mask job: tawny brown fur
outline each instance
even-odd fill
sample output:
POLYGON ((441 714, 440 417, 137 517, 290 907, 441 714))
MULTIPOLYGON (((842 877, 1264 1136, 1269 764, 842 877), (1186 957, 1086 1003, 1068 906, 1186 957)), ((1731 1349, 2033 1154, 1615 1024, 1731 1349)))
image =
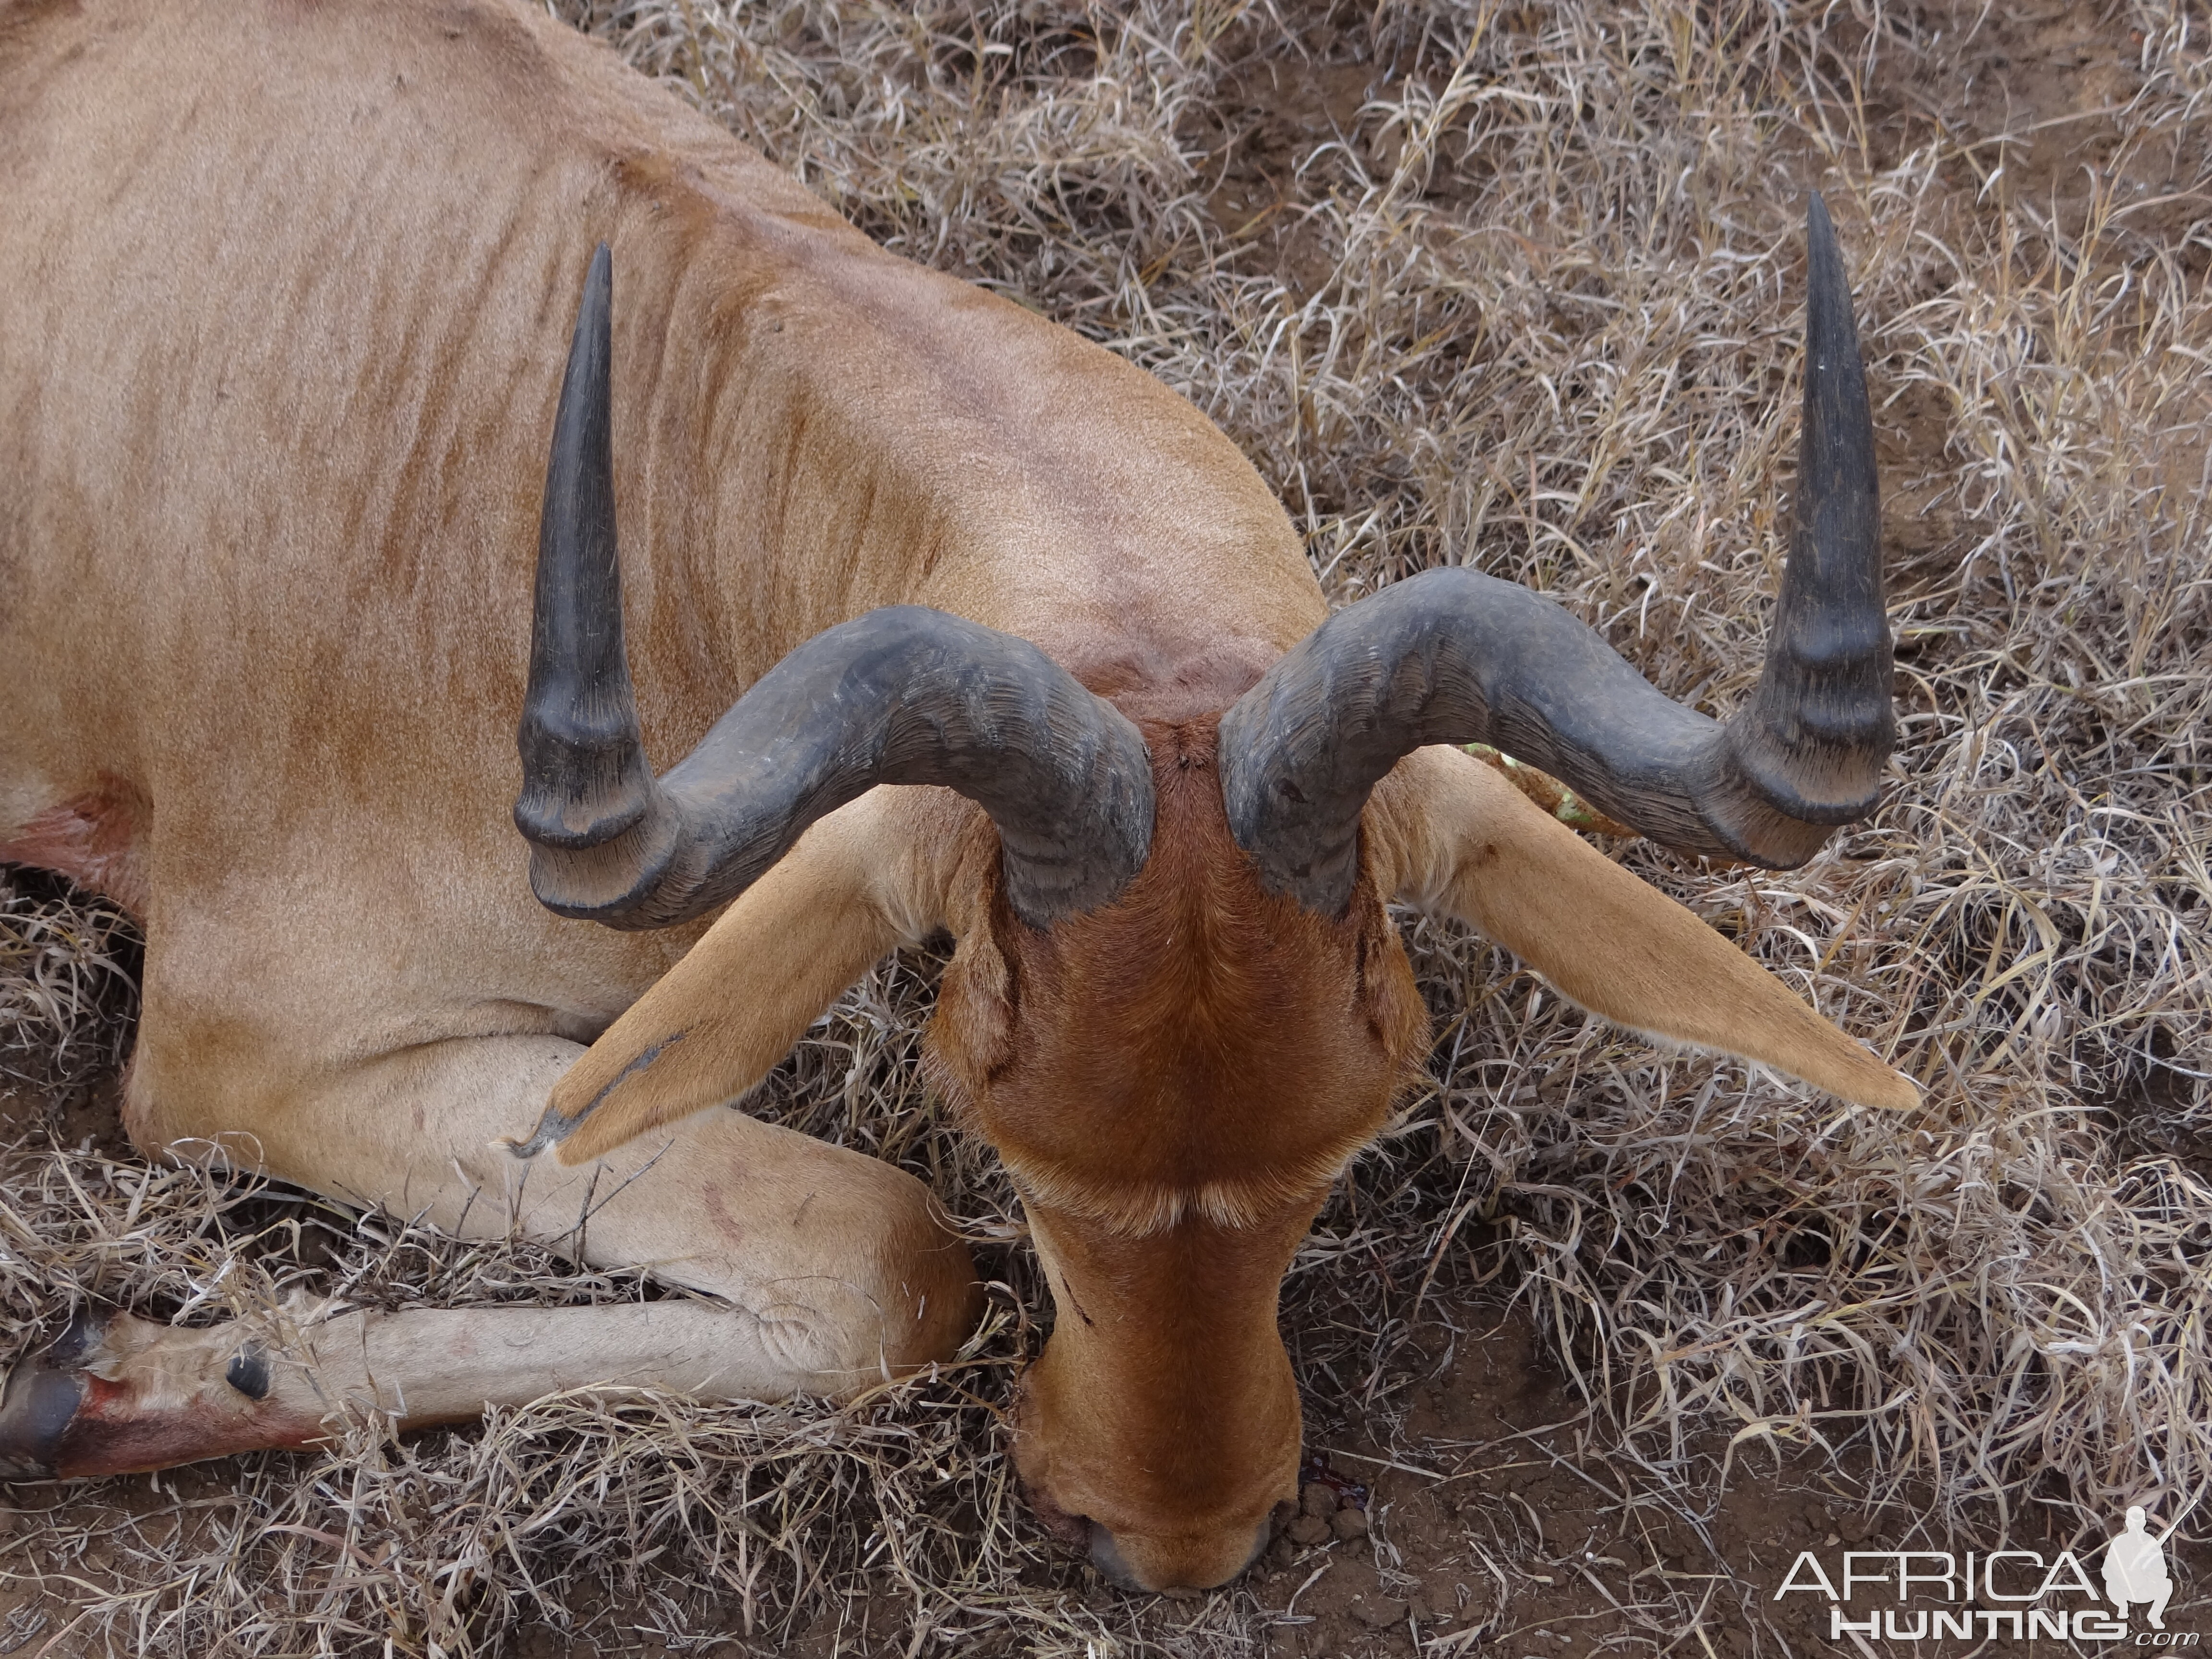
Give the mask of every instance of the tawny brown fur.
POLYGON ((1253 867, 1230 840, 1214 761, 1214 722, 1144 722, 1158 800, 1151 861, 1118 903, 1041 933, 1024 927, 995 899, 987 925, 964 935, 957 967, 933 1031, 933 1068, 1030 1196, 1114 1233, 1140 1238, 1191 1216, 1234 1229, 1319 1195, 1380 1126, 1393 1092, 1419 1065, 1428 1022, 1407 963, 1370 879, 1342 918, 1321 918, 1261 890, 1253 867), (987 951, 1002 965, 981 970, 987 951))
POLYGON ((1330 1184, 1351 1156, 1372 1138, 1425 1052, 1428 1018, 1379 890, 1363 879, 1344 918, 1320 918, 1266 892, 1227 831, 1210 719, 1144 724, 1158 801, 1152 860, 1118 903, 1042 933, 1021 926, 1000 899, 963 940, 929 1036, 931 1068, 1014 1175, 1061 1316, 1049 1348, 1028 1378, 1020 1468, 1033 1490, 1104 1527, 1140 1582, 1218 1582, 1244 1565, 1273 1507, 1295 1498, 1300 1418, 1295 1385, 1274 1327, 1277 1286, 1330 1184))
MULTIPOLYGON (((149 1154, 219 1155, 465 1231, 509 1226, 716 1293, 731 1310, 670 1381, 738 1395, 840 1387, 951 1353, 973 1319, 973 1275, 908 1176, 726 1110, 868 961, 942 925, 960 937, 932 1042, 933 1063, 1026 1187, 1061 1322, 1027 1388, 1021 1458, 1044 1510, 1097 1521, 1136 1583, 1214 1583, 1238 1568, 1293 1476, 1298 1414, 1273 1314, 1279 1276, 1334 1171, 1373 1131, 1419 1048, 1424 1018, 1382 901, 1396 896, 1475 921, 1587 1006, 1644 1030, 1762 1060, 1860 1101, 1902 1104, 1911 1089, 1722 941, 1456 752, 1412 756, 1370 805, 1365 872, 1348 915, 1326 921, 1261 893, 1221 823, 1212 720, 1327 609, 1286 518, 1246 461, 1194 409, 1132 367, 1003 301, 887 256, 714 126, 543 15, 491 0, 345 7, 115 3, 0 9, 0 856, 41 862, 121 897, 148 928, 143 1019, 125 1097, 129 1131, 149 1154), (1161 791, 1156 856, 1119 905, 1037 935, 1006 914, 988 822, 939 791, 880 790, 828 818, 711 926, 626 934, 554 918, 533 902, 510 821, 543 453, 580 277, 599 239, 616 256, 613 416, 629 648, 648 751, 665 767, 784 653, 833 623, 888 602, 926 603, 1027 638, 1146 725, 1161 791), (556 1156, 515 1157, 549 1103, 575 1126, 556 1156)), ((191 1362, 202 1400, 167 1401, 154 1443, 222 1403, 220 1368, 191 1362)), ((380 1376, 438 1370, 439 1339, 392 1330, 380 1376)), ((534 1346, 590 1358, 590 1322, 551 1316, 534 1346)))

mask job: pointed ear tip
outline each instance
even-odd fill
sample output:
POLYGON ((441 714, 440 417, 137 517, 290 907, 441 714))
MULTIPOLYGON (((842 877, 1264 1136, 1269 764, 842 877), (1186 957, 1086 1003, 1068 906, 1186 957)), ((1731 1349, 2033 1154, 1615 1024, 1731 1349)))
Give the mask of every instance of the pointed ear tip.
POLYGON ((1884 1111, 1904 1112, 1917 1111, 1925 1105, 1926 1093, 1912 1080, 1894 1071, 1887 1071, 1880 1085, 1866 1096, 1865 1103, 1884 1111))

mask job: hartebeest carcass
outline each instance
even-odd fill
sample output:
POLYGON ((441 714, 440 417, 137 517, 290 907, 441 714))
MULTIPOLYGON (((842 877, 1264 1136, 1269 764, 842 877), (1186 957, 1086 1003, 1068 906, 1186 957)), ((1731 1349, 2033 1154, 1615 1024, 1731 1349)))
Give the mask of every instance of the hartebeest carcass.
POLYGON ((1547 602, 1462 569, 1433 570, 1330 616, 1287 518, 1237 450, 1191 406, 1128 364, 1004 301, 884 254, 712 125, 544 16, 489 0, 344 7, 87 3, 0 8, 0 851, 117 896, 147 927, 143 1017, 124 1097, 129 1133, 149 1154, 222 1157, 471 1234, 510 1228, 720 1296, 617 1309, 335 1316, 242 1333, 90 1316, 10 1379, 0 1427, 6 1473, 89 1474, 313 1438, 347 1400, 426 1423, 569 1383, 645 1382, 732 1397, 839 1389, 952 1352, 976 1310, 969 1261, 908 1176, 727 1109, 872 960, 943 927, 957 938, 927 1042, 933 1074, 1017 1181, 1058 1310, 1051 1341, 1024 1381, 1018 1460, 1040 1510, 1125 1583, 1210 1586, 1240 1570, 1294 1488, 1300 1412, 1274 1318, 1279 1278, 1328 1187, 1423 1061, 1427 1025, 1386 902, 1461 916, 1508 945, 1579 1004, 1637 1030, 1758 1060, 1858 1102, 1904 1104, 1914 1090, 1687 913, 1626 874, 1451 744, 1489 739, 1672 847, 1788 866, 1873 804, 1892 732, 1869 422, 1839 254, 1814 203, 1800 513, 1764 678, 1724 726, 1674 705, 1547 602))

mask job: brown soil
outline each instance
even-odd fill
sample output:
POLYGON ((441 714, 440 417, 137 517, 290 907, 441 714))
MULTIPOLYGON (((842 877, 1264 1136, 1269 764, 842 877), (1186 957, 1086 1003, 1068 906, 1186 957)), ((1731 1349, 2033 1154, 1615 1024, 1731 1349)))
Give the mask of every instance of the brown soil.
MULTIPOLYGON (((1351 1431, 1309 1437, 1333 1473, 1367 1483, 1365 1536, 1306 1547, 1280 1540, 1258 1574, 1254 1593, 1276 1617, 1267 1651, 1285 1656, 1414 1655, 1466 1651, 1552 1659, 1598 1651, 1632 1637, 1729 1658, 1831 1651, 1828 1601, 1816 1595, 1777 1595, 1801 1551, 1812 1551, 1833 1577, 1844 1550, 1988 1550, 2001 1535, 1993 1516, 1972 1517, 1948 1538, 1911 1495, 1882 1508, 1866 1501, 1866 1459, 1848 1444, 1835 1454, 1781 1439, 1701 1437, 1674 1468, 1658 1470, 1604 1450, 1578 1396, 1549 1365, 1525 1320, 1496 1310, 1440 1378, 1414 1386, 1402 1434, 1378 1441, 1351 1431)), ((2063 1548, 2081 1552, 2094 1577, 2100 1538, 2058 1538, 2036 1516, 2012 1527, 2008 1543, 2053 1559, 2063 1548)), ((2181 1583, 2199 1583, 2212 1549, 2175 1544, 2167 1552, 2181 1583)), ((2176 1629, 2191 1628, 2204 1603, 2167 1614, 2176 1629)))

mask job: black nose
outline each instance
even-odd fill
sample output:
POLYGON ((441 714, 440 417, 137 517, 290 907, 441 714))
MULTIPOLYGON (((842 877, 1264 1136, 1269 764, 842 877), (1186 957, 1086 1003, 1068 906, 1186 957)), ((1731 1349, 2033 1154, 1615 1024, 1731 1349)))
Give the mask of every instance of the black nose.
POLYGON ((1090 1553, 1094 1567, 1110 1583, 1124 1589, 1139 1590, 1146 1588, 1138 1583, 1110 1532, 1102 1525, 1092 1522, 1090 1536, 1090 1553))
MULTIPOLYGON (((1174 1584, 1147 1586, 1139 1583, 1109 1528, 1092 1521, 1090 1534, 1090 1554, 1093 1565, 1102 1576, 1119 1588, 1135 1591, 1158 1590, 1183 1588, 1174 1584)), ((1250 1567, 1272 1540, 1274 1520, 1271 1513, 1258 1524, 1252 1546, 1240 1567, 1230 1576, 1231 1580, 1250 1567)))

